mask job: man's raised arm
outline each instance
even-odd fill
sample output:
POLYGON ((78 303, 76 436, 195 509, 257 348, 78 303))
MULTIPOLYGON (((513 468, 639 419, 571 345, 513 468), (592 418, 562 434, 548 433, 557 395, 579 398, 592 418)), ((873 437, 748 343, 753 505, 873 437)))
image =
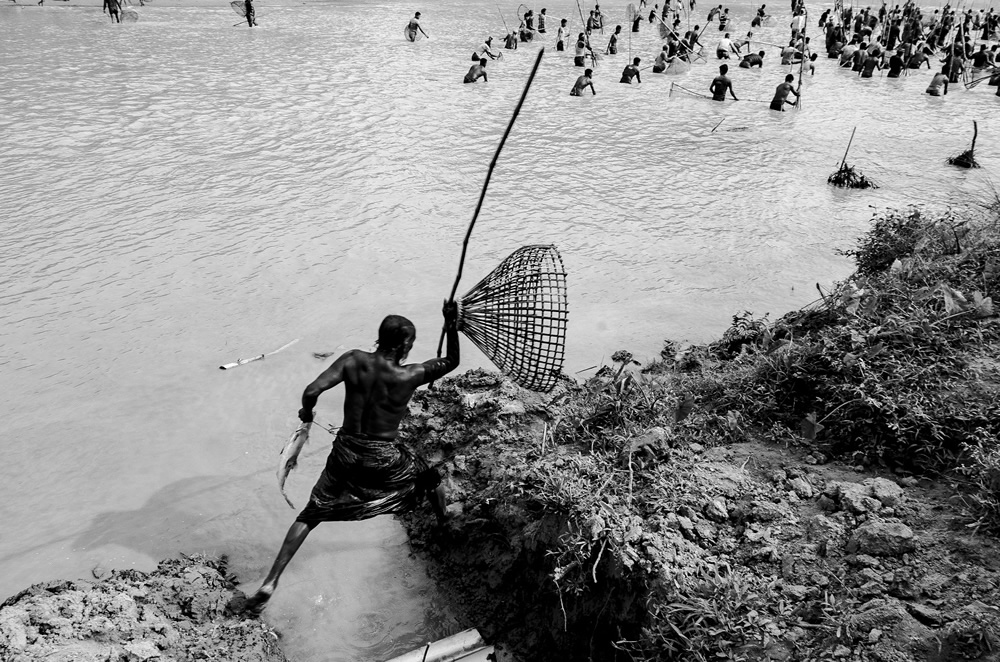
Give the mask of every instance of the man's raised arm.
POLYGON ((452 371, 459 365, 460 357, 458 330, 458 304, 453 301, 445 301, 443 308, 444 324, 446 335, 446 357, 429 360, 423 363, 424 374, 421 383, 426 384, 436 380, 452 371))
POLYGON ((342 355, 328 368, 306 387, 302 396, 302 407, 299 412, 299 419, 304 422, 313 422, 313 410, 321 394, 343 381, 344 367, 353 353, 349 352, 342 355))

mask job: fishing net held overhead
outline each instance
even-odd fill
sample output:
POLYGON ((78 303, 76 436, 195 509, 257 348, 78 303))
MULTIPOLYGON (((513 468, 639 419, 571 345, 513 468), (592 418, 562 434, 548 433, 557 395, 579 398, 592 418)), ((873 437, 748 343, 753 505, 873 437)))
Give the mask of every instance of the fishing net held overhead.
POLYGON ((563 364, 568 313, 566 275, 560 254, 553 245, 532 245, 519 248, 461 298, 459 305, 459 329, 503 372, 524 388, 542 392, 551 391, 560 378, 563 364))

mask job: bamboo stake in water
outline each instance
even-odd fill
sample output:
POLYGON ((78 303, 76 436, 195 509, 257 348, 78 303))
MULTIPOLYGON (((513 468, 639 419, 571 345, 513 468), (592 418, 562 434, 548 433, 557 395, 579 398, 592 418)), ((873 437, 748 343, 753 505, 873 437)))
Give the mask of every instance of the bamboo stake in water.
POLYGON ((846 159, 856 131, 856 126, 854 128, 846 150, 840 167, 842 170, 846 164, 846 159))

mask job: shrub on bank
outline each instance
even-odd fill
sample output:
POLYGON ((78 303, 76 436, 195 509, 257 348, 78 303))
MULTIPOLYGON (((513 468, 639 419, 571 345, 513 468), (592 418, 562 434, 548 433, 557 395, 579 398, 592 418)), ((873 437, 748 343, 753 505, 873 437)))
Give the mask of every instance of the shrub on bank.
POLYGON ((706 372, 698 393, 711 407, 737 410, 756 425, 801 438, 836 456, 853 458, 858 463, 884 463, 899 468, 928 472, 954 469, 967 445, 985 437, 995 443, 1000 427, 997 383, 981 370, 996 360, 1000 336, 992 299, 1000 292, 1000 234, 995 217, 976 222, 960 221, 952 214, 931 216, 912 210, 885 212, 849 254, 854 258, 858 271, 812 305, 769 324, 738 315, 722 341, 702 350, 703 360, 716 361, 719 369, 706 372))

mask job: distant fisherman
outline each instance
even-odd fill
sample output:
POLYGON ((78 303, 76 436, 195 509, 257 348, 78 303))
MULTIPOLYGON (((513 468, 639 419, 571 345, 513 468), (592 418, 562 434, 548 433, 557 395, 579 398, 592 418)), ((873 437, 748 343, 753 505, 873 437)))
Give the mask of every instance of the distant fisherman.
POLYGON ((634 57, 632 64, 626 66, 623 70, 620 83, 631 84, 632 78, 635 78, 637 82, 641 84, 640 71, 638 66, 641 60, 639 57, 634 57))
POLYGON ((108 11, 111 18, 112 22, 116 22, 121 23, 120 14, 120 0, 108 0, 108 11))
POLYGON ((724 64, 719 66, 719 75, 714 78, 709 88, 713 96, 713 100, 720 101, 725 101, 727 91, 731 94, 733 99, 738 101, 733 90, 731 80, 727 77, 728 65, 724 64))
POLYGON ((946 95, 948 91, 949 79, 946 67, 941 72, 936 74, 933 78, 930 84, 926 90, 926 94, 933 96, 939 96, 946 95))
POLYGON ((545 21, 547 17, 546 14, 546 8, 542 8, 538 17, 538 32, 543 34, 546 33, 545 21))
POLYGON ((587 53, 587 46, 584 33, 580 33, 576 45, 574 61, 574 65, 578 67, 586 67, 585 61, 587 53))
POLYGON ((794 89, 792 85, 794 78, 793 74, 788 74, 785 78, 784 82, 779 84, 776 89, 775 94, 770 104, 770 109, 776 111, 784 111, 784 105, 787 104, 795 105, 797 102, 798 94, 794 89), (787 98, 790 93, 796 95, 796 102, 790 102, 787 98))
POLYGON ((480 45, 472 55, 471 60, 476 61, 481 59, 484 54, 491 59, 497 59, 492 53, 491 47, 492 37, 488 35, 483 44, 480 45))
POLYGON ((570 93, 571 96, 581 96, 581 94, 588 86, 594 95, 596 95, 596 91, 594 89, 591 77, 592 77, 592 69, 586 69, 583 76, 579 76, 570 93))
POLYGON ((474 83, 481 77, 485 82, 488 82, 488 80, 485 68, 487 61, 484 57, 478 61, 478 63, 471 66, 463 81, 465 83, 474 83))
POLYGON ((510 32, 505 36, 504 41, 504 48, 509 49, 516 50, 518 42, 517 36, 515 32, 510 32))
POLYGON ((561 23, 557 32, 557 36, 556 51, 565 51, 565 40, 567 24, 567 19, 561 19, 561 23))
POLYGON ((246 17, 248 23, 248 27, 252 27, 256 26, 255 15, 255 10, 252 3, 252 0, 244 0, 244 4, 246 17))
POLYGON ((611 36, 607 47, 606 52, 613 55, 618 53, 618 47, 617 47, 619 36, 622 30, 622 26, 617 25, 614 32, 611 36))
POLYGON ((750 69, 755 66, 762 69, 763 60, 766 52, 762 50, 755 54, 750 53, 744 56, 742 60, 739 64, 739 68, 750 69))
POLYGON ((418 29, 425 37, 429 37, 420 25, 420 20, 421 12, 416 12, 413 18, 409 22, 406 29, 406 35, 408 40, 412 42, 416 40, 418 29))

